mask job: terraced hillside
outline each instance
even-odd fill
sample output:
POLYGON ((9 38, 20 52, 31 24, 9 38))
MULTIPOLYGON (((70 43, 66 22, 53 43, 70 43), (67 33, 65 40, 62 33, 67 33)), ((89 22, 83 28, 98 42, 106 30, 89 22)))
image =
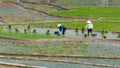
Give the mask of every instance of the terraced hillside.
POLYGON ((120 6, 120 0, 58 0, 54 3, 56 3, 60 5, 70 6, 71 8, 71 4, 73 6, 120 6), (108 1, 108 2, 107 3, 107 1, 108 1))
MULTIPOLYGON (((53 17, 48 16, 50 15, 47 16, 43 13, 45 12, 42 13, 43 9, 41 9, 42 11, 37 11, 37 8, 36 10, 32 9, 31 5, 29 9, 29 4, 28 6, 26 5, 22 5, 21 3, 17 2, 13 2, 13 3, 9 1, 10 2, 4 2, 0 3, 1 4, 0 17, 1 19, 0 20, 5 22, 6 23, 12 23, 27 22, 37 22, 48 21, 52 21, 57 20, 53 17), (2 7, 3 6, 5 7, 2 7)), ((40 7, 46 7, 44 5, 40 7)), ((49 6, 48 7, 50 10, 49 6)))
POLYGON ((53 12, 52 14, 60 16, 65 16, 76 17, 80 17, 87 18, 85 17, 92 18, 97 18, 101 20, 105 20, 118 21, 120 20, 120 14, 119 16, 120 10, 118 7, 79 7, 77 8, 70 8, 69 11, 65 11, 53 12))
MULTIPOLYGON (((108 4, 110 6, 120 6, 120 2, 119 4, 120 0, 22 0, 20 1, 33 2, 39 3, 42 2, 53 3, 58 4, 64 6, 106 6, 106 4, 108 4), (107 3, 107 2, 108 2, 109 3, 107 3)), ((5 1, 13 1, 16 2, 20 0, 2 0, 5 1)))
MULTIPOLYGON (((109 7, 92 7, 94 8, 88 7, 78 7, 81 6, 85 6, 83 5, 89 6, 87 5, 92 6, 100 6, 102 5, 102 1, 100 0, 85 0, 87 1, 79 0, 63 0, 65 1, 61 0, 45 0, 47 1, 43 0, 39 1, 40 0, 13 0, 15 1, 11 0, 4 0, 0 2, 0 22, 5 23, 14 23, 27 22, 31 22, 31 23, 35 22, 39 22, 54 21, 71 20, 76 20, 80 21, 81 20, 85 20, 89 18, 90 19, 98 20, 99 19, 112 21, 115 20, 113 21, 119 20, 120 16, 119 18, 119 8, 109 7), (77 8, 72 8, 76 6, 77 6, 77 8), (10 1, 8 2, 5 1, 10 1), (100 10, 98 11, 95 10, 100 10), (67 11, 64 11, 65 10, 67 11)), ((111 6, 115 4, 119 3, 119 0, 110 0, 110 2, 111 6), (111 1, 113 3, 112 5, 111 3, 111 1)))

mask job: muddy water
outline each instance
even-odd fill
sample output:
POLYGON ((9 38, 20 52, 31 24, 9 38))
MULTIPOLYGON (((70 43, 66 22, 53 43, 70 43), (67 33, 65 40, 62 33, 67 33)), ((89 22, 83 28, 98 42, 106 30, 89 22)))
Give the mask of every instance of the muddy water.
POLYGON ((40 66, 48 68, 81 68, 79 67, 84 68, 103 68, 101 67, 92 66, 86 65, 76 64, 62 63, 46 62, 42 61, 32 61, 18 60, 14 60, 8 59, 10 60, 6 59, 8 60, 4 59, 0 59, 0 61, 12 63, 24 64, 30 66, 40 66))
MULTIPOLYGON (((21 60, 7 59, 0 59, 1 62, 13 63, 22 64, 29 66, 40 66, 50 68, 102 68, 104 67, 96 66, 89 65, 83 64, 79 64, 69 63, 55 62, 40 61, 25 60, 21 60)), ((60 60, 74 61, 81 62, 85 62, 98 64, 102 64, 114 66, 119 66, 120 60, 108 60, 100 59, 102 60, 98 59, 80 59, 66 58, 52 58, 52 60, 57 60, 55 59, 60 60)))
MULTIPOLYGON (((120 44, 118 43, 112 43, 92 42, 76 43, 72 42, 56 43, 41 43, 25 44, 15 44, 8 42, 0 41, 0 52, 4 52, 21 53, 31 53, 48 54, 68 54, 79 55, 96 56, 120 56, 120 44)), ((40 66, 50 68, 102 68, 104 67, 90 66, 92 65, 77 64, 67 63, 57 62, 53 63, 55 62, 40 61, 36 61, 22 60, 4 59, 0 58, 0 61, 3 62, 15 63, 28 65, 29 66, 40 66)), ((120 60, 116 60, 102 59, 84 59, 76 58, 78 59, 72 58, 51 58, 50 56, 50 59, 55 60, 57 59, 58 60, 76 61, 82 62, 86 62, 100 64, 105 64, 115 66, 119 66, 120 60)), ((37 30, 37 33, 41 34, 45 34, 48 29, 50 30, 50 34, 52 35, 56 35, 53 32, 58 30, 57 28, 32 28, 30 32, 33 33, 31 32, 35 29, 37 30)), ((66 37, 81 37, 79 38, 83 37, 83 35, 80 30, 78 36, 76 35, 75 30, 67 30, 66 35, 66 37)), ((115 39, 117 36, 117 34, 108 33, 107 36, 109 38, 115 39)), ((24 34, 24 29, 26 28, 18 28, 22 34, 23 32, 24 34)), ((94 38, 101 38, 101 35, 98 31, 97 33, 97 37, 94 38)), ((15 32, 14 28, 13 30, 12 28, 12 32, 15 32)), ((9 30, 5 29, 3 30, 9 32, 7 31, 9 30)))
POLYGON ((0 44, 0 52, 5 52, 20 53, 33 53, 48 54, 68 54, 81 55, 96 56, 120 56, 120 51, 119 53, 120 48, 120 44, 114 43, 115 44, 109 43, 101 43, 103 42, 97 43, 93 42, 79 43, 72 43, 68 42, 64 43, 66 42, 62 43, 40 43, 34 44, 36 43, 30 44, 15 44, 4 42, 0 42, 1 46, 0 44))
MULTIPOLYGON (((49 54, 67 54, 80 55, 97 56, 120 56, 120 44, 116 43, 104 43, 101 42, 97 43, 93 42, 95 43, 91 42, 79 43, 68 42, 60 43, 42 43, 34 44, 36 43, 32 44, 15 44, 7 42, 5 42, 1 41, 0 44, 1 44, 0 47, 0 52, 4 52, 21 53, 32 53, 49 54)), ((30 66, 40 66, 50 68, 81 68, 79 67, 84 68, 102 68, 104 67, 90 66, 92 65, 77 64, 69 63, 55 62, 39 61, 34 61, 30 60, 32 61, 26 60, 15 60, 8 58, 10 59, 4 59, 0 58, 0 61, 3 62, 15 63, 22 64, 30 66)), ((50 59, 55 60, 62 60, 73 61, 86 62, 100 64, 105 64, 115 66, 119 66, 120 60, 116 60, 102 59, 85 59, 75 58, 77 59, 73 58, 54 58, 50 57, 50 59)))
MULTIPOLYGON (((34 29, 36 29, 37 33, 40 34, 46 34, 47 30, 50 30, 50 35, 55 35, 54 32, 59 30, 56 28, 39 28, 41 27, 38 28, 33 28, 29 31, 32 33, 34 29)), ((73 38, 74 37, 83 38, 85 33, 87 34, 87 32, 86 30, 84 34, 80 32, 82 31, 80 30, 79 29, 78 36, 75 31, 76 30, 69 30, 71 29, 67 30, 65 35, 66 37, 70 37, 73 38)), ((118 35, 119 34, 115 34, 114 32, 114 34, 110 32, 109 32, 105 34, 108 40, 109 39, 116 39, 118 35)), ((100 32, 98 32, 94 31, 93 34, 97 34, 98 35, 93 38, 102 38, 102 36, 100 32)), ((27 29, 25 28, 18 28, 21 33, 24 33, 24 29, 27 29)), ((8 32, 9 31, 7 27, 4 27, 3 31, 7 31, 8 32)), ((12 32, 15 32, 15 29, 13 27, 12 32)))

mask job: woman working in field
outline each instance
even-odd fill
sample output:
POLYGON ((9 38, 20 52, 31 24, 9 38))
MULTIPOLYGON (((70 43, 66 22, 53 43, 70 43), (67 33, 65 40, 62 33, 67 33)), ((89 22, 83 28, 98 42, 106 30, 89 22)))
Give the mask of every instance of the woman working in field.
POLYGON ((67 27, 61 24, 58 24, 58 27, 61 34, 62 32, 63 37, 64 36, 67 28, 65 28, 67 27))
POLYGON ((88 30, 88 36, 91 34, 92 37, 93 25, 92 23, 89 19, 87 22, 87 25, 85 26, 88 30))

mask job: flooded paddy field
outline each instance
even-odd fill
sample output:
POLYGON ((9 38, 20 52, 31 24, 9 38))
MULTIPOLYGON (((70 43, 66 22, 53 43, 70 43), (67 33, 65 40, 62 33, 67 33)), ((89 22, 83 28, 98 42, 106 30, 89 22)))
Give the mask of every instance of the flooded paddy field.
MULTIPOLYGON (((52 62, 38 61, 32 61, 20 60, 16 60, 6 59, 8 60, 4 59, 0 59, 0 61, 8 62, 13 63, 24 64, 28 66, 42 66, 48 68, 81 68, 79 67, 86 68, 104 68, 101 66, 95 66, 82 64, 78 64, 66 63, 56 62, 52 62)), ((96 61, 95 59, 94 61, 96 61)), ((108 60, 107 62, 109 62, 108 60)), ((118 63, 119 63, 119 62, 118 61, 118 63)))
POLYGON ((16 44, 12 43, 0 42, 1 46, 0 44, 0 52, 4 52, 8 53, 6 52, 10 53, 8 52, 12 53, 10 52, 15 53, 32 53, 47 54, 69 54, 80 55, 84 55, 99 56, 119 56, 120 54, 119 49, 120 51, 120 44, 118 43, 104 43, 100 42, 102 43, 98 42, 100 43, 90 42, 82 43, 78 42, 80 43, 69 42, 65 42, 61 43, 63 42, 58 43, 60 42, 54 43, 36 43, 30 44, 32 43, 28 44, 30 43, 26 44, 28 43, 22 44, 16 44))
POLYGON ((79 67, 86 68, 95 68, 112 67, 119 67, 120 63, 120 54, 119 49, 120 51, 120 46, 119 42, 117 43, 93 42, 60 42, 59 43, 57 42, 52 43, 48 42, 32 43, 12 43, 5 41, 1 41, 0 44, 0 56, 4 56, 5 57, 1 57, 0 60, 2 62, 12 63, 23 64, 29 66, 37 66, 49 68, 81 68, 79 67), (19 55, 20 54, 18 53, 23 54, 33 54, 33 57, 32 55, 26 56, 28 55, 19 55), (8 54, 9 55, 1 54, 3 53, 13 53, 12 55, 8 54), (49 56, 51 55, 59 55, 57 56, 49 56), (83 56, 81 57, 75 57, 77 56, 83 56), (35 54, 39 54, 37 55, 35 57, 35 54), (67 56, 65 58, 64 54, 65 55, 67 56), (101 58, 102 56, 105 58, 101 58), (14 54, 19 54, 17 55, 14 54), (99 58, 94 58, 97 57, 99 58), (107 58, 104 57, 109 57, 107 58), (63 56, 61 56, 62 54, 63 56), (46 55, 48 56, 45 56, 46 55))
MULTIPOLYGON (((56 35, 55 32, 60 30, 56 29, 58 28, 53 28, 45 27, 47 28, 41 27, 35 27, 37 28, 34 27, 30 29, 29 32, 32 33, 35 29, 37 33, 40 34, 47 34, 45 33, 49 30, 50 35, 55 36, 56 35)), ((67 29, 66 32, 65 37, 74 38, 83 38, 86 33, 87 35, 87 33, 86 29, 84 33, 83 34, 81 30, 78 30, 78 33, 75 32, 75 29, 67 29)), ((120 33, 116 33, 108 32, 106 33, 105 34, 106 38, 109 39, 117 39, 117 38, 119 34, 120 33)), ((15 29, 17 28, 18 29, 20 33, 24 33, 24 29, 27 29, 24 27, 20 28, 22 27, 19 28, 19 27, 12 27, 11 32, 15 32, 15 29)), ((103 37, 101 33, 102 32, 94 31, 93 30, 93 34, 95 34, 97 35, 93 37, 95 38, 102 38, 103 37)), ((5 26, 4 28, 3 26, 3 31, 8 32, 9 32, 9 30, 7 26, 5 26)))
MULTIPOLYGON (((1 37, 0 42, 0 62, 13 63, 18 64, 22 64, 27 66, 35 66, 47 68, 86 68, 104 68, 102 67, 120 68, 120 40, 116 37, 120 34, 116 33, 108 32, 106 33, 107 39, 102 39, 102 36, 100 32, 94 31, 94 33, 98 34, 94 37, 86 38, 84 38, 84 34, 88 32, 86 30, 85 33, 82 33, 80 29, 78 32, 78 34, 77 35, 74 29, 67 29, 65 37, 67 38, 57 39, 44 39, 30 40, 26 40, 11 38, 1 37)), ((46 34, 47 30, 51 31, 50 32, 50 35, 55 36, 55 31, 59 31, 58 30, 57 28, 51 28, 35 27, 31 29, 30 29, 29 33, 32 33, 35 28, 38 34, 46 34)), ((24 33, 24 29, 26 29, 25 27, 21 28, 17 27, 17 28, 18 29, 20 33, 24 33)), ((4 27, 3 30, 3 31, 8 32, 10 32, 9 31, 8 27, 4 27)), ((11 29, 11 32, 15 32, 15 30, 16 26, 11 29)), ((36 68, 38 67, 34 67, 32 68, 36 68)), ((31 67, 27 67, 29 68, 31 67)))

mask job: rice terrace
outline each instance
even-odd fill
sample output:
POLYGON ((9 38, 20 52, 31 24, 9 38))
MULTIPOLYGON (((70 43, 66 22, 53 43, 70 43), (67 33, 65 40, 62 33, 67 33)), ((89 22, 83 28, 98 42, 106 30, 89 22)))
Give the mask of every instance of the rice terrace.
POLYGON ((120 0, 0 0, 0 68, 120 68, 120 0))

